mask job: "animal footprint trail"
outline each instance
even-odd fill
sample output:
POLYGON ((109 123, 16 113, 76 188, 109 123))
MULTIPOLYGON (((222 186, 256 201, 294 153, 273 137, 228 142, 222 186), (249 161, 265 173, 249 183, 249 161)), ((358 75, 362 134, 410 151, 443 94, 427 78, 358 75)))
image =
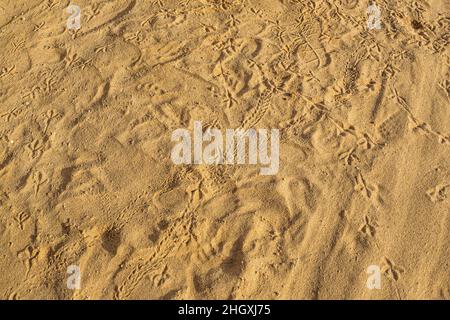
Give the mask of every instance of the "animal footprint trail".
POLYGON ((0 114, 0 118, 4 119, 6 122, 10 122, 13 119, 19 116, 23 110, 23 107, 21 106, 13 106, 11 110, 2 114, 0 114))
POLYGON ((24 225, 30 218, 30 216, 29 212, 25 211, 21 211, 21 212, 17 214, 14 218, 18 225, 19 229, 23 231, 24 229, 24 225))
POLYGON ((325 50, 320 40, 321 36, 323 33, 320 22, 310 13, 301 12, 301 17, 296 19, 295 23, 291 29, 293 34, 292 43, 295 48, 294 52, 296 52, 299 56, 301 65, 308 70, 317 70, 324 66, 326 62, 324 54, 325 50))
POLYGON ((0 69, 0 79, 8 77, 8 76, 12 75, 12 73, 15 69, 16 67, 17 66, 13 65, 10 67, 4 67, 0 69))
POLYGON ((370 237, 374 237, 376 232, 376 227, 377 227, 376 223, 372 222, 368 216, 365 216, 364 219, 364 224, 360 227, 359 231, 370 237))
POLYGON ((122 299, 130 296, 145 276, 152 273, 154 277, 158 277, 158 270, 165 269, 164 264, 165 259, 170 256, 182 246, 187 244, 192 240, 196 241, 193 232, 194 214, 198 199, 198 189, 194 189, 191 193, 190 198, 186 207, 167 229, 162 235, 156 246, 151 250, 146 251, 147 258, 140 257, 135 260, 130 262, 131 271, 122 284, 118 288, 116 292, 116 297, 122 299))
POLYGON ((382 206, 382 201, 379 195, 378 189, 379 188, 375 186, 367 183, 366 179, 365 179, 360 171, 359 170, 356 177, 355 190, 361 192, 367 199, 371 201, 373 205, 377 208, 381 208, 382 206))
POLYGON ((42 154, 44 150, 44 146, 42 141, 38 139, 35 139, 29 144, 27 146, 28 149, 30 154, 30 159, 34 159, 37 158, 42 155, 42 154))
POLYGON ((377 96, 373 106, 372 108, 370 122, 374 123, 376 119, 379 112, 379 109, 381 106, 385 97, 387 86, 389 81, 389 77, 387 77, 385 72, 383 72, 382 75, 380 90, 377 96))
POLYGON ((401 276, 405 271, 404 269, 393 262, 393 261, 386 257, 384 257, 383 260, 382 271, 385 276, 390 280, 393 282, 393 286, 394 286, 397 297, 400 300, 402 300, 398 286, 399 286, 398 281, 400 280, 401 276))
POLYGON ((39 254, 39 250, 35 248, 34 248, 30 245, 25 248, 17 253, 17 256, 22 260, 26 267, 26 276, 28 276, 35 261, 39 254))
POLYGON ((384 257, 383 266, 383 272, 391 279, 395 281, 397 281, 400 279, 400 275, 406 271, 401 267, 397 265, 391 260, 388 258, 384 257))
POLYGON ((57 119, 59 115, 58 112, 52 109, 46 112, 44 122, 44 126, 43 133, 46 134, 51 122, 56 119, 57 119))
POLYGON ((435 187, 431 189, 429 189, 426 193, 430 200, 434 203, 442 202, 443 201, 447 199, 448 195, 450 192, 450 184, 440 184, 435 187))
MULTIPOLYGON (((0 297, 15 299, 224 299, 235 298, 262 299, 365 299, 369 298, 406 299, 448 298, 448 205, 450 190, 446 161, 450 139, 449 125, 448 30, 447 3, 443 0, 402 2, 391 0, 374 1, 381 10, 381 29, 376 28, 366 0, 287 0, 206 0, 96 1, 80 4, 80 26, 68 24, 70 3, 57 0, 28 2, 20 0, 0 5, 0 93, 0 240, 6 246, 0 261, 4 269, 0 297), (171 156, 171 134, 198 121, 223 133, 228 129, 280 130, 280 170, 271 177, 256 175, 256 168, 244 165, 174 165, 171 156), (368 262, 381 266, 382 290, 367 291, 364 277, 368 262), (79 265, 83 274, 80 291, 67 289, 67 266, 79 265)), ((211 159, 221 153, 210 147, 211 159)))
POLYGON ((442 144, 450 145, 450 135, 446 136, 443 134, 432 129, 429 124, 418 119, 412 112, 405 98, 401 97, 395 87, 392 87, 392 93, 393 93, 391 98, 395 100, 400 107, 408 114, 408 117, 413 124, 414 124, 413 131, 420 131, 425 133, 425 134, 433 136, 438 138, 438 141, 442 144))
POLYGON ((39 171, 36 171, 32 176, 32 180, 34 192, 35 197, 39 192, 40 190, 41 185, 42 186, 49 181, 45 178, 44 177, 43 173, 39 171))
POLYGON ((254 128, 261 120, 266 114, 268 111, 270 107, 270 99, 272 95, 269 91, 264 91, 258 98, 256 105, 253 109, 249 116, 243 121, 242 125, 242 129, 246 130, 250 128, 254 128))

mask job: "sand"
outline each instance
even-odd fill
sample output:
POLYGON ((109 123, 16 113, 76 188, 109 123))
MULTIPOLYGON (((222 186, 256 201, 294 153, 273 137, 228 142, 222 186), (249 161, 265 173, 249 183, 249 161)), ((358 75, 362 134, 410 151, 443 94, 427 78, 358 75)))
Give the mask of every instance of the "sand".
POLYGON ((173 0, 137 1, 75 0, 81 11, 81 29, 67 29, 69 0, 0 0, 0 299, 450 299, 450 103, 449 50, 450 4, 444 0, 376 0, 381 13, 381 29, 368 27, 368 0, 173 0), (192 129, 195 121, 200 121, 206 129, 279 129, 279 171, 272 175, 261 175, 256 164, 173 164, 171 134, 178 128, 192 129), (375 288, 367 284, 379 269, 381 278, 375 288), (71 282, 79 270, 79 282, 71 282))

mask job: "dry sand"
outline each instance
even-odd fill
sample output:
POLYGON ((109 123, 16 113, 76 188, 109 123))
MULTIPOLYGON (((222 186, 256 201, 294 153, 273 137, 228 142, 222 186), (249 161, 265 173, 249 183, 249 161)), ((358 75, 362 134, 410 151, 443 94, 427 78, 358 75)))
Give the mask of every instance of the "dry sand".
POLYGON ((445 0, 378 0, 382 22, 382 30, 368 30, 366 0, 118 0, 74 1, 81 9, 81 30, 66 29, 68 0, 0 0, 0 299, 256 299, 450 299, 450 150, 449 3, 445 0), (212 128, 272 128, 280 130, 280 169, 276 175, 262 176, 253 165, 174 165, 171 160, 171 133, 178 128, 191 128, 194 120, 212 128), (381 288, 372 290, 366 287, 368 266, 377 264, 381 271, 381 288), (66 285, 68 266, 80 266, 81 289, 71 291, 66 285))

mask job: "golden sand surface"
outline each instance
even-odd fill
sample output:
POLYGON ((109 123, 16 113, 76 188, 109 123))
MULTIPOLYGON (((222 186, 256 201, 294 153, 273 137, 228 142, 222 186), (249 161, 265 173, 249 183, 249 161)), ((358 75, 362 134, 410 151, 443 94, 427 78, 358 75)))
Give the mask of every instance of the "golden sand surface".
POLYGON ((381 29, 369 28, 368 0, 73 0, 80 9, 81 26, 78 30, 67 26, 69 0, 0 0, 0 299, 450 299, 450 94, 449 59, 450 5, 446 0, 376 0, 381 13, 381 29), (193 129, 194 121, 200 121, 206 129, 279 129, 279 171, 272 175, 261 175, 257 164, 173 164, 171 135, 177 128, 193 129), (380 267, 381 287, 369 289, 370 266, 380 267), (79 267, 80 288, 69 287, 70 266, 79 267))

